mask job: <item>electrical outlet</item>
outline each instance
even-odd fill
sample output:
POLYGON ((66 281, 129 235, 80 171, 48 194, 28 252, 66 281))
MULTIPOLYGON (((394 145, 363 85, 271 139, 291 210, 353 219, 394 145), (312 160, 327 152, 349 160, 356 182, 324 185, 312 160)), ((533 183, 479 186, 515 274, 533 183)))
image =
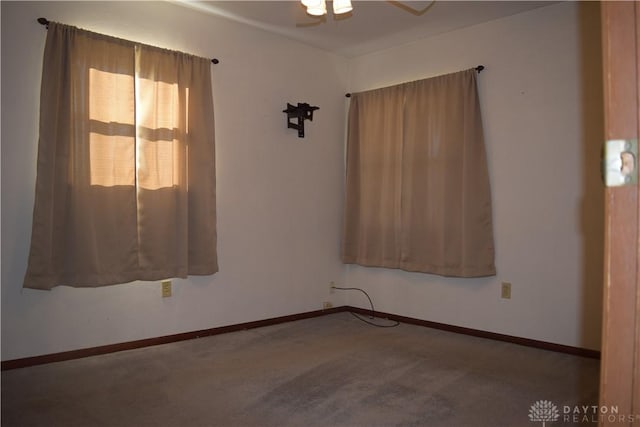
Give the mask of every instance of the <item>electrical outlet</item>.
POLYGON ((332 303, 328 301, 324 301, 326 302, 323 302, 323 309, 329 309, 333 307, 332 303))
POLYGON ((162 290, 162 297, 171 297, 172 293, 172 284, 170 280, 166 280, 161 282, 162 290))
POLYGON ((506 299, 511 299, 511 283, 509 282, 502 282, 501 289, 501 298, 506 299))
POLYGON ((331 294, 335 292, 335 285, 334 281, 331 281, 329 284, 329 293, 331 293, 331 294))

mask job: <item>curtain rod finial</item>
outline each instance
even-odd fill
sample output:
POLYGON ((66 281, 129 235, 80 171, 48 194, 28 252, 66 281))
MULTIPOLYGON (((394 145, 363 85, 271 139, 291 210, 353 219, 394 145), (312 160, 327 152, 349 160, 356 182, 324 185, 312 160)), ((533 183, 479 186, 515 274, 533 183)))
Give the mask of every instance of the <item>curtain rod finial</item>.
POLYGON ((480 65, 475 68, 478 73, 479 73, 486 68, 482 65, 480 65))
POLYGON ((40 24, 48 27, 50 21, 43 17, 41 17, 37 19, 37 22, 40 23, 40 24))
POLYGON ((214 58, 210 61, 214 64, 218 64, 219 62, 220 61, 216 58, 214 58))

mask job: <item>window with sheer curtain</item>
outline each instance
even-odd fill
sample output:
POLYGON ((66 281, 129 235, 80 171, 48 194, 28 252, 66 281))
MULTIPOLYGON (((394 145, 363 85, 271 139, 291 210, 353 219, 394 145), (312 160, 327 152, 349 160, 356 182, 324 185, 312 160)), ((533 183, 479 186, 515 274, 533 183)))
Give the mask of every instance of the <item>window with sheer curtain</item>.
POLYGON ((475 69, 354 94, 351 99, 349 115, 345 214, 342 258, 345 263, 431 273, 446 276, 469 277, 495 275, 491 198, 475 69))
POLYGON ((36 187, 30 254, 24 288, 48 289, 60 285, 88 287, 192 275, 208 275, 217 272, 216 233, 215 160, 212 91, 209 59, 139 44, 51 22, 48 30, 43 63, 36 187))

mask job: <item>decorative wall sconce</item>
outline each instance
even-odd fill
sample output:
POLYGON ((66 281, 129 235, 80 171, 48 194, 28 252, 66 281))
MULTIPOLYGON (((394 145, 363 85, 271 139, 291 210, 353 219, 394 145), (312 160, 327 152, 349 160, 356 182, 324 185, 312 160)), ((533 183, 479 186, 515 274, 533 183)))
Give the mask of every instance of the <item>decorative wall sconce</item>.
POLYGON ((297 106, 287 103, 287 109, 282 111, 287 114, 287 122, 288 128, 292 128, 298 130, 298 137, 303 138, 304 136, 304 120, 313 120, 313 111, 320 109, 316 106, 311 106, 307 103, 298 103, 297 106), (290 120, 295 118, 297 118, 297 123, 294 123, 290 120))

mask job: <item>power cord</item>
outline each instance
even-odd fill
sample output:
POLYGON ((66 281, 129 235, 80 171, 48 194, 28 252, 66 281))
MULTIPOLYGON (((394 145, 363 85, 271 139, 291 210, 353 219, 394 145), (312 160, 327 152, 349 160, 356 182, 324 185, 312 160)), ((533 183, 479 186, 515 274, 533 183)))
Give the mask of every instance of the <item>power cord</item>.
MULTIPOLYGON (((370 319, 375 319, 375 312, 372 300, 371 299, 367 292, 362 289, 353 287, 348 287, 348 288, 332 286, 333 289, 348 291, 349 290, 356 290, 361 292, 365 294, 365 295, 369 301, 371 308, 371 312, 370 319)), ((350 314, 363 322, 376 327, 386 328, 395 327, 399 325, 399 321, 394 321, 395 323, 387 325, 383 325, 372 322, 363 318, 357 314, 350 311, 350 314)))

